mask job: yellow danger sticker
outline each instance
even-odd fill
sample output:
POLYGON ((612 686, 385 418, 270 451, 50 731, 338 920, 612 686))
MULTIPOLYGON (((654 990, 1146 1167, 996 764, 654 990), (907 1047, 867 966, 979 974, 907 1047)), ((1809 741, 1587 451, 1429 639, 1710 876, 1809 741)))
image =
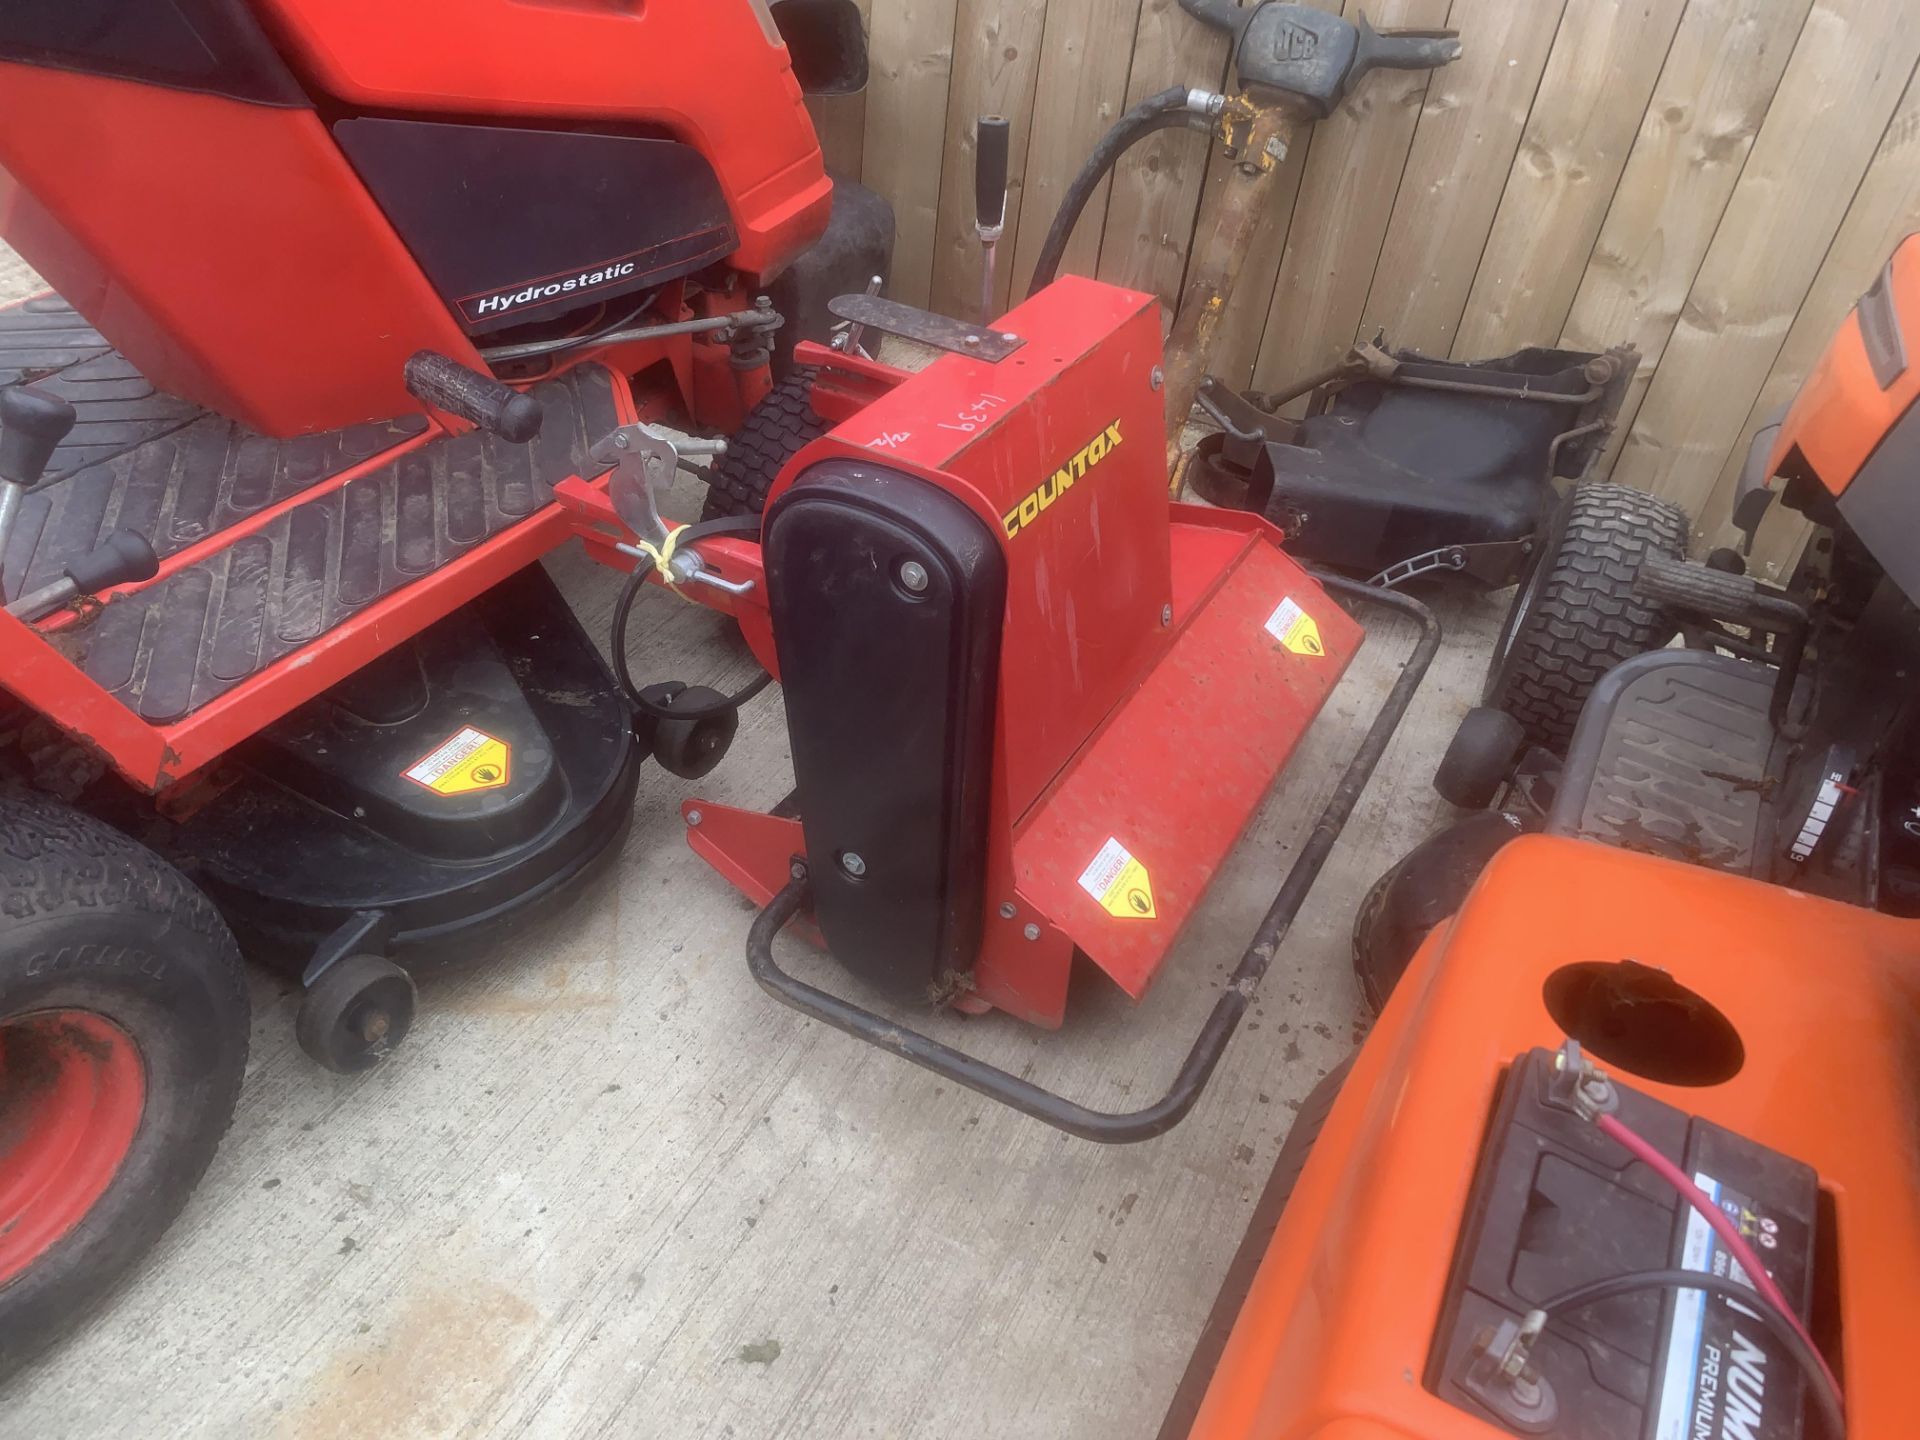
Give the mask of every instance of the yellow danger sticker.
POLYGON ((1325 653, 1317 623, 1290 597, 1286 597, 1264 624, 1264 629, 1292 653, 1318 657, 1325 653))
POLYGON ((438 794, 456 795, 506 786, 510 777, 510 748, 507 743, 471 727, 464 727, 403 772, 404 777, 438 794))
POLYGON ((1110 837, 1079 878, 1079 885, 1114 917, 1124 919, 1146 919, 1157 918, 1148 870, 1117 839, 1110 837))

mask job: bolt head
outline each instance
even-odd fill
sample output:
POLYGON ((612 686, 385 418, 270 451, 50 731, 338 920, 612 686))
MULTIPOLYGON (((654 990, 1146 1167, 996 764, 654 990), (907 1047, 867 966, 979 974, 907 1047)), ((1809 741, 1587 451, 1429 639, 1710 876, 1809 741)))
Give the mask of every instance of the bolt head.
POLYGON ((630 447, 630 437, 626 434, 617 432, 613 438, 614 448, 623 450, 630 447))
POLYGON ((1040 938, 1041 930, 1037 923, 1030 922, 1023 927, 1024 938, 1029 941, 1036 941, 1040 938))
POLYGON ((691 827, 696 827, 700 825, 704 819, 701 811, 695 809, 687 812, 685 818, 687 825, 691 827))
POLYGON ((857 878, 864 876, 867 872, 867 866, 863 857, 854 852, 845 852, 840 859, 841 868, 850 876, 857 878))
POLYGON ((963 344, 970 347, 977 347, 981 342, 981 338, 976 334, 968 334, 963 339, 963 344))
POLYGON ((1157 392, 1163 387, 1165 375, 1163 367, 1157 365, 1151 368, 1149 377, 1150 387, 1157 392))
POLYGON ((999 914, 1004 919, 1013 919, 1017 913, 1017 907, 1013 902, 1009 901, 1001 904, 999 908, 999 914))
POLYGON ((1018 335, 1011 332, 1001 332, 1000 339, 1008 343, 1016 343, 1021 339, 1018 335))
POLYGON ((901 585, 910 592, 917 594, 924 592, 929 585, 929 576, 927 570, 918 561, 908 560, 901 564, 898 570, 898 578, 901 585))
POLYGON ((1170 603, 1163 605, 1160 615, 1160 622, 1163 628, 1170 626, 1173 616, 1172 608, 1170 603))

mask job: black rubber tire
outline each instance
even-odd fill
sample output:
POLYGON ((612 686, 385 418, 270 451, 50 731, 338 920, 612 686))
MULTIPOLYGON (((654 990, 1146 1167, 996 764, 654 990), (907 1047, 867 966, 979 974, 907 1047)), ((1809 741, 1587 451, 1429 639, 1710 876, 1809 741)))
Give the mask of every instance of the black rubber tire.
MULTIPOLYGON (((700 779, 714 770, 725 756, 738 730, 739 714, 737 708, 724 708, 728 697, 703 686, 676 686, 667 707, 683 704, 694 713, 694 718, 654 717, 651 749, 654 759, 669 773, 683 779, 700 779)), ((658 692, 668 687, 648 687, 658 692)))
POLYGON ((1452 805, 1467 810, 1485 809, 1511 774, 1526 744, 1525 729, 1514 716, 1496 708, 1481 706, 1469 710, 1463 718, 1434 774, 1433 788, 1452 805))
POLYGON ((234 1113, 248 1053, 250 1006, 238 947, 210 900, 164 860, 117 831, 54 800, 21 793, 0 793, 0 1015, 1 1019, 45 1009, 87 1009, 116 1023, 139 1049, 145 1070, 145 1105, 125 1158, 105 1190, 76 1225, 0 1290, 0 1374, 5 1374, 59 1338, 137 1264, 175 1219, 208 1167, 234 1113))
POLYGON ((344 1075, 361 1073, 382 1063, 404 1040, 411 1027, 417 1002, 414 984, 408 972, 383 956, 363 953, 344 956, 326 969, 304 995, 296 1019, 296 1039, 305 1053, 325 1070, 344 1075))
POLYGON ((1479 810, 1464 816, 1426 838, 1376 881, 1356 911, 1352 940, 1354 970, 1366 1003, 1377 1014, 1382 1010, 1415 954, 1433 928, 1455 914, 1495 853, 1523 832, 1515 821, 1497 810, 1479 810))
POLYGON ((1622 484, 1595 482, 1575 486, 1560 509, 1534 567, 1517 589, 1490 665, 1483 702, 1519 719, 1528 741, 1563 755, 1587 696, 1603 674, 1619 662, 1664 646, 1678 628, 1660 609, 1635 595, 1633 586, 1640 563, 1651 553, 1684 558, 1690 524, 1683 509, 1622 484))
POLYGON ((752 410, 738 432, 729 439, 728 453, 715 459, 709 472, 708 492, 702 511, 702 520, 762 513, 771 484, 792 456, 830 428, 812 407, 811 394, 816 370, 803 366, 778 382, 752 410))

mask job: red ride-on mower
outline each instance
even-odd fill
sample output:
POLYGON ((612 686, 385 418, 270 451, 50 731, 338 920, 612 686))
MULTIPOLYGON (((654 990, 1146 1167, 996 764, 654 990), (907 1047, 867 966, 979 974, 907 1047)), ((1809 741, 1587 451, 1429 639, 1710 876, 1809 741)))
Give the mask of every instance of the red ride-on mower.
POLYGON ((861 84, 865 44, 834 0, 557 8, 506 3, 187 0, 168 6, 29 0, 0 13, 0 231, 59 290, 0 313, 0 681, 7 691, 0 858, 0 1369, 35 1350, 164 1230, 205 1168, 232 1113, 247 1050, 248 1008, 235 941, 304 979, 298 1038, 320 1063, 345 1072, 375 1063, 405 1036, 415 1000, 408 967, 461 952, 469 934, 559 892, 623 835, 643 756, 695 775, 720 759, 731 715, 630 705, 536 561, 575 530, 556 488, 602 471, 593 443, 642 417, 731 432, 789 362, 796 316, 827 335, 826 299, 886 270, 892 226, 884 201, 825 177, 801 91, 861 84))
MULTIPOLYGON (((1068 276, 985 327, 850 293, 837 348, 803 342, 779 391, 768 390, 780 309, 815 314, 821 285, 855 292, 885 265, 857 191, 829 192, 780 33, 829 77, 846 71, 844 31, 812 0, 612 10, 421 0, 397 10, 362 0, 199 0, 150 16, 102 3, 15 7, 0 27, 0 146, 8 237, 76 303, 36 300, 0 320, 24 388, 8 392, 0 672, 18 705, 17 778, 67 797, 5 800, 11 910, 52 907, 0 944, 8 1124, 0 1134, 0 1233, 38 1236, 0 1279, 0 1362, 40 1342, 57 1303, 100 1287, 177 1211, 227 1121, 245 1042, 231 936, 303 975, 302 1045, 333 1069, 361 1069, 392 1049, 412 1016, 411 966, 559 891, 622 833, 643 751, 689 778, 712 769, 750 695, 634 681, 625 659, 632 600, 651 582, 732 616, 786 699, 798 803, 771 816, 688 803, 693 845, 765 907, 747 944, 756 977, 783 1000, 1079 1135, 1133 1141, 1175 1125, 1196 1100, 1422 675, 1439 631, 1418 601, 1303 572, 1260 516, 1168 503, 1167 419, 1184 422, 1207 349, 1185 306, 1165 352, 1154 297, 1068 276), (1100 1115, 784 974, 771 954, 775 933, 803 914, 836 960, 898 996, 1059 1024, 1076 949, 1138 996, 1363 637, 1334 597, 1410 614, 1425 630, 1167 1096, 1136 1114, 1100 1115), (610 675, 535 560, 570 535, 631 576, 616 610, 610 675), (692 455, 715 456, 708 519, 670 527, 654 495, 692 455), (884 328, 946 353, 915 375, 867 358, 859 333, 884 328), (725 92, 689 55, 724 56, 725 92), (85 1152, 90 1193, 62 1157, 85 1152)), ((1327 110, 1371 66, 1444 64, 1451 41, 1381 36, 1304 6, 1188 7, 1233 31, 1245 95, 1179 91, 1182 112, 1234 145, 1236 207, 1271 184, 1288 126, 1327 110)), ((1227 299, 1241 246, 1202 243, 1205 315, 1227 299)))

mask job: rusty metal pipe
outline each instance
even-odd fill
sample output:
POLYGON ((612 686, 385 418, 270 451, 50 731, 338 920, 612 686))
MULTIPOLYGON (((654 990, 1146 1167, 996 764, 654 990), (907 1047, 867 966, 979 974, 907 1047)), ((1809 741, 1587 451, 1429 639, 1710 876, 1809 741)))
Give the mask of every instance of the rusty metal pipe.
POLYGON ((1167 346, 1164 361, 1168 472, 1173 476, 1178 458, 1180 437, 1207 369, 1226 307, 1232 300, 1249 249, 1270 202, 1298 120, 1283 104, 1258 104, 1244 94, 1231 101, 1223 120, 1233 158, 1210 227, 1196 237, 1186 284, 1167 346))

